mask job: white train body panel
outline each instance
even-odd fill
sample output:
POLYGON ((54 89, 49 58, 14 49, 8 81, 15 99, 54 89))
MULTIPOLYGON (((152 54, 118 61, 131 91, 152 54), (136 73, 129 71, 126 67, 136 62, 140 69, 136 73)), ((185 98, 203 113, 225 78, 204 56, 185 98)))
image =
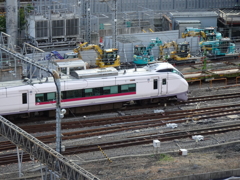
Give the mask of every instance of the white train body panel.
MULTIPOLYGON (((156 72, 166 69, 177 70, 173 66, 167 63, 162 63, 161 66, 152 69, 148 67, 135 70, 118 71, 118 75, 79 79, 73 79, 61 80, 61 90, 63 98, 60 107, 65 108, 103 104, 129 101, 134 100, 150 99, 154 98, 175 96, 180 100, 187 100, 188 83, 186 81, 179 73, 167 72, 156 72), (79 97, 69 98, 73 94, 76 92, 72 90, 83 93, 79 97), (95 95, 88 96, 88 90, 90 93, 95 93, 95 95), (111 93, 113 90, 118 91, 118 93, 111 93), (111 94, 107 94, 109 90, 111 94)), ((56 87, 53 81, 52 82, 40 83, 42 84, 24 85, 0 89, 0 115, 15 114, 51 110, 56 109, 56 104, 55 97, 52 93, 56 93, 56 87), (44 101, 40 98, 44 98, 51 99, 48 101, 44 101)))

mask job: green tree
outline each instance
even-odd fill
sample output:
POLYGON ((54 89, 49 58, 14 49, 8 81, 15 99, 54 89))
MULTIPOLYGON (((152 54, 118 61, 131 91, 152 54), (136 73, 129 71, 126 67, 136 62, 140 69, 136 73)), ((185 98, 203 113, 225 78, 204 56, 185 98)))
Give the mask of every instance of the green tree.
POLYGON ((19 31, 26 29, 25 28, 26 21, 25 16, 24 8, 20 8, 19 11, 19 31))
POLYGON ((0 31, 5 32, 6 32, 6 19, 5 14, 0 14, 0 31))
POLYGON ((31 4, 27 4, 27 6, 25 7, 21 7, 19 10, 19 29, 20 31, 25 29, 26 26, 25 26, 27 22, 26 17, 26 13, 28 13, 32 11, 34 9, 31 4))
MULTIPOLYGON (((27 4, 27 5, 28 6, 19 8, 19 14, 18 12, 19 16, 18 15, 19 19, 19 27, 18 27, 20 32, 25 29, 25 26, 27 22, 26 19, 25 15, 26 11, 28 14, 32 9, 33 11, 33 6, 32 8, 31 4, 27 4)), ((6 32, 6 15, 7 14, 3 13, 1 14, 0 15, 0 31, 5 32, 6 32)))

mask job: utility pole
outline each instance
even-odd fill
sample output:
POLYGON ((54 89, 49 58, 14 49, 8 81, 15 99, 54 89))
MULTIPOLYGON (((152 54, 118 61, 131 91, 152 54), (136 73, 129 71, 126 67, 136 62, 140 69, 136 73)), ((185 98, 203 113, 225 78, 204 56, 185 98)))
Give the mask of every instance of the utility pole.
POLYGON ((61 155, 61 140, 62 142, 61 135, 61 120, 66 112, 66 110, 65 109, 61 109, 61 87, 59 74, 54 70, 51 73, 54 78, 54 80, 56 87, 56 151, 60 153, 61 155))
POLYGON ((112 5, 110 4, 109 3, 110 0, 98 0, 101 2, 105 2, 109 7, 113 13, 112 16, 112 22, 113 20, 112 27, 112 35, 113 33, 112 37, 113 41, 112 39, 112 48, 117 48, 116 45, 117 47, 116 43, 117 31, 117 0, 112 0, 112 5))

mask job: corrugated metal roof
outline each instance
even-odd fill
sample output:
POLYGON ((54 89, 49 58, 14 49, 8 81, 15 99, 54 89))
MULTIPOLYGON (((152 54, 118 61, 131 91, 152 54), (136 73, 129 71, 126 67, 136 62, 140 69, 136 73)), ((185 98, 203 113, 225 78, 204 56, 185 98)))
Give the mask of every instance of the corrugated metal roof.
POLYGON ((171 12, 170 13, 169 12, 170 16, 177 17, 205 17, 203 16, 210 17, 208 16, 216 17, 218 16, 217 12, 213 11, 204 11, 200 12, 171 12))
POLYGON ((223 8, 225 9, 220 9, 222 12, 228 14, 226 13, 236 14, 234 15, 239 15, 240 11, 240 9, 228 8, 223 8))
POLYGON ((176 20, 176 22, 181 23, 187 24, 200 23, 201 25, 201 21, 197 20, 176 20))

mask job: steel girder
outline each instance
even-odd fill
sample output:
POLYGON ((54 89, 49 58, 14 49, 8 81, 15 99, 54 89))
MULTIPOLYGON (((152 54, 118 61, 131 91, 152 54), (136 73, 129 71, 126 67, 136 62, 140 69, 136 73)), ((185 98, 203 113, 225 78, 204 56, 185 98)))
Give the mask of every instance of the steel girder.
POLYGON ((100 179, 96 177, 76 164, 69 160, 68 159, 37 139, 20 128, 7 120, 4 117, 0 116, 0 134, 5 137, 10 141, 23 150, 28 153, 33 157, 38 160, 42 163, 46 165, 47 167, 53 171, 57 172, 59 176, 68 180, 98 180, 100 179))

